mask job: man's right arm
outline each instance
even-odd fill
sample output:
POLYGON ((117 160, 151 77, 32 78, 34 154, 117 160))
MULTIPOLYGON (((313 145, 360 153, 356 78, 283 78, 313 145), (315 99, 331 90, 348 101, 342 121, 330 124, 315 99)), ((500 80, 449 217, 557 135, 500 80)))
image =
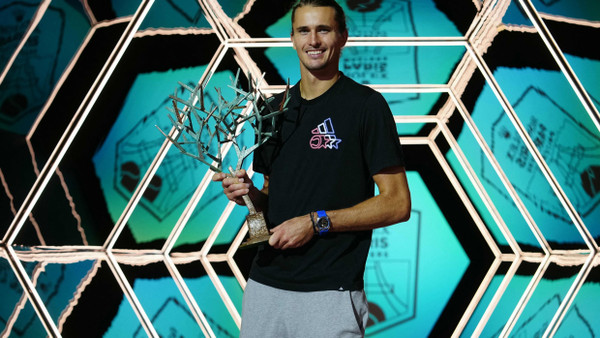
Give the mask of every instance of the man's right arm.
POLYGON ((245 170, 242 169, 236 172, 236 177, 232 177, 225 173, 215 173, 212 178, 213 181, 222 183, 223 190, 228 199, 239 205, 245 205, 242 196, 248 194, 257 211, 261 211, 265 212, 267 207, 269 177, 265 174, 263 188, 260 190, 254 186, 253 182, 247 175, 245 170))

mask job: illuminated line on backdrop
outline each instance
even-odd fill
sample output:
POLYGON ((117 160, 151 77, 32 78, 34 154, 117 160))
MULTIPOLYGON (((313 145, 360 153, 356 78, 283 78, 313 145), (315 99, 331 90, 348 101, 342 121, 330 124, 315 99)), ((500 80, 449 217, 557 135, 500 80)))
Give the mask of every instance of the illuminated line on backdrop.
POLYGON ((507 322, 499 336, 502 337, 508 337, 515 325, 527 304, 531 298, 533 293, 539 284, 542 278, 544 273, 547 269, 549 265, 550 261, 550 255, 546 255, 536 271, 530 281, 507 322))
POLYGON ((76 221, 76 227, 77 231, 81 234, 82 241, 84 245, 88 245, 87 237, 85 233, 85 230, 82 225, 82 221, 81 217, 77 211, 76 205, 66 182, 63 173, 57 166, 56 173, 58 177, 62 188, 65 193, 65 197, 69 204, 70 210, 71 208, 71 213, 76 221))
MULTIPOLYGON (((160 165, 166 156, 171 146, 170 142, 165 139, 153 161, 144 175, 141 179, 140 183, 132 193, 132 198, 130 199, 105 242, 104 247, 108 249, 112 249, 124 227, 126 226, 130 217, 143 195, 143 193, 150 183, 160 165)), ((213 74, 212 70, 218 62, 222 59, 224 52, 222 47, 219 47, 218 52, 211 60, 208 68, 199 81, 204 86, 213 74)), ((173 126, 169 134, 175 138, 178 133, 173 126)), ((169 242, 174 239, 168 239, 167 242, 169 242)))
POLYGON ((496 0, 491 0, 493 1, 488 1, 483 3, 480 10, 478 10, 475 18, 472 22, 470 26, 465 35, 466 36, 477 36, 482 28, 484 24, 485 20, 489 15, 490 10, 496 2, 496 0))
MULTIPOLYGON (((227 309, 238 327, 238 329, 241 325, 241 316, 227 293, 216 272, 212 266, 208 257, 208 253, 219 233, 236 204, 230 201, 227 205, 224 212, 220 215, 219 219, 207 239, 201 251, 200 260, 206 271, 209 277, 213 283, 219 295, 223 301, 227 309)), ((219 257, 216 261, 223 261, 227 260, 227 257, 219 257)))
POLYGON ((46 11, 50 4, 51 0, 43 0, 38 7, 32 18, 32 19, 24 35, 15 50, 11 56, 8 60, 6 65, 3 70, 0 74, 0 84, 2 84, 14 62, 29 38, 42 19, 46 11))
MULTIPOLYGON (((482 228, 485 228, 485 224, 481 219, 476 209, 473 205, 468 195, 464 190, 462 186, 445 157, 435 142, 435 140, 430 140, 429 146, 434 156, 440 165, 458 196, 460 200, 467 210, 472 219, 491 250, 497 258, 499 257, 500 251, 492 237, 487 229, 483 230, 482 228)), ((450 144, 451 140, 447 139, 450 144)))
POLYGON ((151 36, 183 36, 188 35, 195 36, 193 35, 199 36, 215 34, 214 29, 202 28, 148 28, 146 29, 137 31, 134 36, 135 38, 139 38, 151 36))
MULTIPOLYGON (((491 72, 478 54, 471 48, 468 49, 480 69, 504 110, 507 116, 510 120, 529 151, 544 175, 560 202, 579 231, 590 250, 594 249, 595 244, 592 237, 584 226, 582 220, 576 211, 556 179, 528 133, 492 75, 491 72)), ((540 229, 536 229, 536 236, 544 237, 541 233, 537 233, 540 229)))
MULTIPOLYGON (((501 181, 515 205, 524 218, 526 222, 534 234, 539 230, 533 218, 520 198, 514 187, 502 169, 489 146, 464 106, 462 101, 453 95, 451 95, 459 113, 483 152, 501 181)), ((513 237, 507 225, 503 221, 498 223, 500 230, 507 240, 514 253, 521 255, 522 251, 517 242, 513 237)), ((549 246, 543 236, 536 236, 537 241, 547 254, 549 246)))
POLYGON ((159 336, 140 303, 131 286, 127 281, 127 279, 113 255, 109 250, 106 254, 108 266, 109 266, 124 294, 139 320, 141 325, 146 333, 150 337, 159 337, 159 336))
MULTIPOLYGON (((594 254, 591 253, 584 264, 558 308, 544 333, 543 337, 554 336, 567 313, 577 294, 583 285, 592 268, 594 267, 593 260, 594 262, 594 254)), ((598 259, 596 263, 600 263, 600 259, 598 259)))
MULTIPOLYGON (((36 131, 39 124, 56 97, 56 96, 61 89, 64 83, 70 75, 73 69, 79 60, 83 52, 99 28, 111 26, 115 24, 119 24, 128 22, 132 19, 130 17, 117 19, 107 22, 102 22, 92 27, 82 42, 82 43, 69 63, 61 75, 41 110, 39 114, 36 116, 35 120, 26 137, 27 144, 31 144, 31 139, 36 131)), ((35 162, 35 157, 32 149, 31 151, 32 157, 34 157, 33 161, 35 162)))
MULTIPOLYGON (((500 228, 506 227, 506 225, 484 188, 466 157, 458 145, 458 143, 450 132, 443 124, 439 123, 440 128, 443 134, 471 183, 474 187, 484 203, 486 207, 494 219, 498 224, 500 228)), ((475 208, 470 203, 468 209, 471 216, 477 225, 478 229, 496 258, 500 257, 501 251, 498 247, 493 237, 490 233, 484 222, 480 219, 479 214, 475 208)), ((517 242, 511 243, 511 239, 514 242, 514 238, 507 237, 508 244, 514 244, 518 248, 517 242)), ((460 194, 465 194, 464 199, 470 202, 471 200, 463 189, 460 194)), ((518 253, 513 246, 511 245, 513 252, 518 253)))
POLYGON ((98 271, 101 266, 101 260, 96 260, 93 265, 91 269, 86 273, 86 275, 80 282, 76 288, 73 297, 69 301, 68 307, 62 311, 60 316, 58 320, 58 329, 62 332, 63 327, 66 321, 73 311, 87 286, 88 286, 96 275, 98 271))
POLYGON ((217 36, 222 44, 227 38, 227 33, 225 29, 221 23, 218 18, 211 10, 210 1, 202 0, 197 0, 201 7, 205 15, 205 17, 209 23, 215 30, 217 36))
MULTIPOLYGON (((27 293, 23 293, 19 300, 14 308, 13 312, 6 322, 4 330, 0 333, 0 337, 8 337, 18 319, 20 314, 23 310, 29 298, 27 293)), ((32 272, 31 281, 32 285, 35 286, 41 273, 45 271, 45 267, 48 263, 40 260, 35 266, 32 272)), ((18 254, 16 251, 15 253, 18 258, 18 254)))
POLYGON ((570 65, 542 19, 541 19, 531 1, 527 0, 519 0, 521 7, 525 12, 532 23, 536 28, 545 45, 566 78, 590 117, 594 123, 598 131, 600 131, 600 114, 591 99, 589 95, 570 66, 570 65))
MULTIPOLYGON (((44 326, 50 336, 60 336, 56 327, 39 297, 31 282, 25 273, 20 262, 14 260, 14 251, 11 246, 15 238, 38 199, 63 157, 90 111, 92 106, 106 84, 118 61, 125 51, 137 29, 154 1, 150 0, 142 2, 118 43, 83 101, 74 116, 41 172, 10 226, 5 236, 5 240, 8 246, 9 259, 22 286, 26 291, 39 316, 44 323, 44 326)), ((157 335, 132 291, 118 266, 114 266, 109 252, 107 252, 108 261, 114 272, 117 279, 131 303, 134 311, 148 334, 153 333, 157 335)))
MULTIPOLYGON (((10 246, 23 225, 25 219, 32 209, 39 198, 43 189, 47 184, 65 154, 90 111, 93 104, 106 84, 116 65, 131 40, 133 33, 143 18, 144 12, 143 15, 137 15, 127 28, 124 34, 110 56, 109 61, 105 65, 95 81, 92 87, 79 107, 73 118, 69 124, 40 174, 11 224, 5 236, 5 241, 10 246)), ((150 6, 146 6, 147 2, 145 2, 139 7, 147 11, 150 6)), ((136 14, 142 14, 139 10, 136 14)))
POLYGON ((8 184, 1 168, 0 169, 0 181, 4 190, 4 192, 9 200, 9 203, 10 209, 13 215, 17 212, 14 205, 14 197, 11 193, 8 184))
POLYGON ((168 270, 180 291, 194 318, 198 324, 205 336, 216 337, 206 318, 200 308, 189 288, 185 282, 184 279, 179 272, 170 256, 164 255, 164 260, 168 270))
POLYGON ((460 337, 466 326, 473 315, 476 309, 490 285, 503 260, 501 257, 496 257, 487 272, 466 309, 451 336, 452 337, 460 337))
POLYGON ((51 317, 44 303, 36 289, 34 284, 27 274, 22 264, 16 256, 14 249, 11 245, 3 247, 6 251, 9 264, 10 264, 18 280, 40 320, 48 334, 52 337, 61 337, 57 327, 51 317))
POLYGON ((495 293, 481 318, 472 334, 475 337, 479 337, 485 327, 507 288, 519 267, 522 261, 518 256, 512 263, 495 293))
MULTIPOLYGON (((187 205, 164 244, 162 250, 165 254, 169 254, 188 221, 192 215, 204 192, 212 180, 212 172, 207 170, 202 180, 196 189, 187 205)), ((227 48, 220 47, 219 57, 212 60, 203 77, 199 82, 203 88, 215 72, 216 67, 227 51, 227 48)), ((232 144, 228 143, 221 146, 221 153, 227 154, 232 144)), ((165 146, 170 147, 170 142, 166 139, 162 144, 165 146)), ((176 129, 173 127, 171 131, 175 137, 177 136, 176 129)))
MULTIPOLYGON (((437 123, 428 137, 400 137, 404 145, 428 145, 431 149, 496 257, 455 329, 453 337, 461 334, 482 298, 502 262, 513 262, 476 327, 475 334, 480 335, 522 261, 534 262, 540 265, 503 330, 501 336, 508 336, 514 327, 541 280, 550 262, 566 265, 583 265, 543 335, 550 336, 555 334, 574 299, 594 265, 600 264, 598 246, 528 134, 483 60, 481 46, 490 44, 500 27, 509 30, 518 29, 508 25, 497 25, 508 5, 509 1, 474 2, 475 6, 480 9, 465 38, 350 38, 347 46, 463 46, 467 51, 452 75, 449 85, 370 85, 375 89, 385 93, 448 93, 449 98, 436 115, 412 116, 394 116, 396 123, 437 123), (462 92, 476 68, 481 72, 578 230, 590 250, 552 250, 510 182, 460 99, 462 92), (466 158, 446 124, 448 118, 453 112, 453 106, 457 109, 545 253, 522 252, 466 158), (496 222, 514 254, 504 254, 500 251, 434 140, 441 134, 446 138, 464 170, 496 222)), ((40 173, 37 169, 34 152, 29 141, 82 51, 82 46, 61 77, 26 138, 35 168, 40 175, 19 211, 13 207, 15 217, 1 243, 0 254, 6 257, 49 334, 57 337, 68 314, 61 315, 59 329, 55 326, 21 262, 63 263, 89 259, 106 260, 148 335, 158 336, 118 264, 143 264, 164 261, 186 302, 205 335, 215 336, 175 264, 200 260, 238 327, 240 322, 239 315, 210 263, 227 262, 240 285, 245 289, 245 281, 233 257, 247 231, 245 225, 239 230, 226 254, 209 254, 211 249, 235 204, 230 201, 199 253, 170 253, 209 183, 210 170, 205 175, 161 250, 139 250, 113 249, 114 245, 154 174, 168 152, 170 145, 166 140, 109 236, 103 247, 28 247, 29 251, 14 252, 12 244, 44 188, 53 174, 102 88, 115 66, 130 40, 124 43, 123 36, 113 53, 46 164, 40 173)), ((245 73, 257 78, 261 72, 247 52, 247 48, 260 47, 292 47, 289 38, 250 39, 238 23, 239 19, 249 12, 253 2, 246 3, 243 14, 231 21, 215 0, 201 0, 200 5, 221 43, 199 83, 206 84, 229 49, 233 49, 233 56, 245 73)), ((522 6, 597 127, 599 126, 597 110, 575 75, 541 19, 549 16, 538 14, 529 0, 519 0, 522 6)), ((133 37, 176 34, 204 34, 211 31, 200 29, 166 29, 138 31, 133 30, 133 37)), ((45 0, 39 7, 37 15, 0 78, 1 83, 16 57, 50 2, 45 0)), ((285 86, 262 84, 261 89, 266 94, 282 92, 285 86)), ((86 46, 98 25, 94 25, 82 45, 86 46)), ((145 16, 139 8, 128 30, 136 19, 145 16)), ((92 21, 95 21, 86 0, 84 5, 92 21)), ((552 20, 567 22, 569 18, 552 17, 552 20)), ((77 289, 81 293, 85 287, 83 281, 77 289)))
POLYGON ((558 15, 537 12, 537 15, 544 21, 551 21, 564 22, 564 23, 593 28, 600 28, 600 22, 596 21, 591 21, 583 19, 575 18, 571 18, 558 15))
MULTIPOLYGON (((373 37, 365 38, 363 37, 349 37, 345 47, 352 46, 465 46, 466 40, 461 37, 373 37)), ((233 38, 223 42, 230 47, 264 48, 267 47, 292 47, 292 41, 288 38, 263 38, 257 39, 233 38)))

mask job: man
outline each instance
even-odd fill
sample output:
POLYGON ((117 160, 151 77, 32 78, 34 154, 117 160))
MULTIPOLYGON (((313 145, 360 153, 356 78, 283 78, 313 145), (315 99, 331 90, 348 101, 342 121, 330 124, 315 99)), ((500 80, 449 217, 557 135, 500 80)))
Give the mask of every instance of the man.
MULTIPOLYGON (((272 235, 268 244, 260 247, 253 263, 243 302, 241 337, 363 337, 368 317, 368 310, 364 290, 363 276, 373 229, 408 220, 411 208, 410 197, 404 167, 404 161, 392 114, 381 94, 346 77, 339 70, 340 55, 348 37, 343 10, 334 0, 301 0, 293 9, 291 38, 300 62, 301 80, 290 89, 289 109, 279 121, 278 134, 254 153, 254 171, 264 174, 264 187, 259 191, 243 170, 236 173, 237 177, 231 178, 222 173, 214 174, 213 181, 220 181, 229 199, 243 206, 242 195, 248 194, 258 208, 266 213, 272 235), (374 197, 374 182, 380 193, 374 197)), ((280 94, 274 102, 282 100, 280 94)))

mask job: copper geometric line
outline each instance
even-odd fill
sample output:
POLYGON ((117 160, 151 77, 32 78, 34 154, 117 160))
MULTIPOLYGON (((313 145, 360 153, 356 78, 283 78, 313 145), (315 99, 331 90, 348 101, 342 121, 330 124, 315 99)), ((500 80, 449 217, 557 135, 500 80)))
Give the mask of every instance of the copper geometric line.
POLYGON ((468 49, 497 98, 513 125, 547 180, 558 199, 585 241, 587 246, 592 250, 595 246, 593 238, 584 225, 583 221, 573 206, 568 197, 560 185, 536 146, 504 94, 492 75, 490 70, 478 54, 469 45, 468 49))
POLYGON ((530 0, 519 0, 521 6, 536 29, 552 56, 571 86, 573 90, 584 107, 590 118, 594 123, 598 131, 600 131, 600 114, 595 106, 586 90, 581 83, 573 70, 547 27, 530 0))
POLYGON ((495 309, 501 300, 507 288, 519 267, 522 261, 521 257, 517 257, 512 263, 508 270, 504 276, 499 286, 482 316, 472 334, 472 335, 477 337, 480 336, 492 315, 495 309))
POLYGON ((525 290, 500 334, 500 337, 508 337, 527 304, 536 288, 539 284, 543 276, 549 265, 550 261, 550 255, 546 255, 527 286, 525 290))
POLYGON ((5 78, 17 57, 26 43, 30 36, 34 31, 38 25, 51 2, 51 0, 43 0, 38 7, 32 18, 28 27, 20 41, 15 50, 11 56, 8 60, 3 70, 0 74, 0 84, 2 84, 5 78))
POLYGON ((154 337, 158 337, 157 331, 156 331, 138 299, 118 263, 110 250, 107 250, 106 254, 107 260, 106 258, 107 263, 114 275, 116 280, 135 313, 148 336, 154 337))
POLYGON ((48 333, 56 337, 61 336, 56 325, 52 319, 44 303, 28 275, 21 262, 16 256, 14 249, 11 245, 3 245, 7 255, 7 259, 24 291, 43 325, 48 333))
POLYGON ((176 266, 168 255, 165 255, 165 264, 172 277, 181 293, 191 312, 194 318, 198 324, 205 336, 215 337, 215 335, 207 320, 196 301, 192 293, 187 285, 184 280, 176 266))
MULTIPOLYGON (((531 215, 516 191, 514 187, 498 162, 489 146, 462 102, 451 92, 451 97, 454 102, 457 109, 484 154, 501 181, 515 205, 532 231, 544 252, 548 253, 550 249, 549 245, 546 241, 531 215)), ((507 240, 514 253, 522 254, 520 247, 510 232, 504 221, 498 223, 501 231, 507 240)))

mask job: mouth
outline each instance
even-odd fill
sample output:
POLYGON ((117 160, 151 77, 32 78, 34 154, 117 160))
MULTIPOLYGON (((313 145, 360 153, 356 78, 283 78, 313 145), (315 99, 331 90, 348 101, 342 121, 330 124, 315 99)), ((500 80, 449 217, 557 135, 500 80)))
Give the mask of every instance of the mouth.
POLYGON ((322 50, 311 50, 307 51, 307 53, 309 56, 318 56, 323 54, 325 52, 322 50))

